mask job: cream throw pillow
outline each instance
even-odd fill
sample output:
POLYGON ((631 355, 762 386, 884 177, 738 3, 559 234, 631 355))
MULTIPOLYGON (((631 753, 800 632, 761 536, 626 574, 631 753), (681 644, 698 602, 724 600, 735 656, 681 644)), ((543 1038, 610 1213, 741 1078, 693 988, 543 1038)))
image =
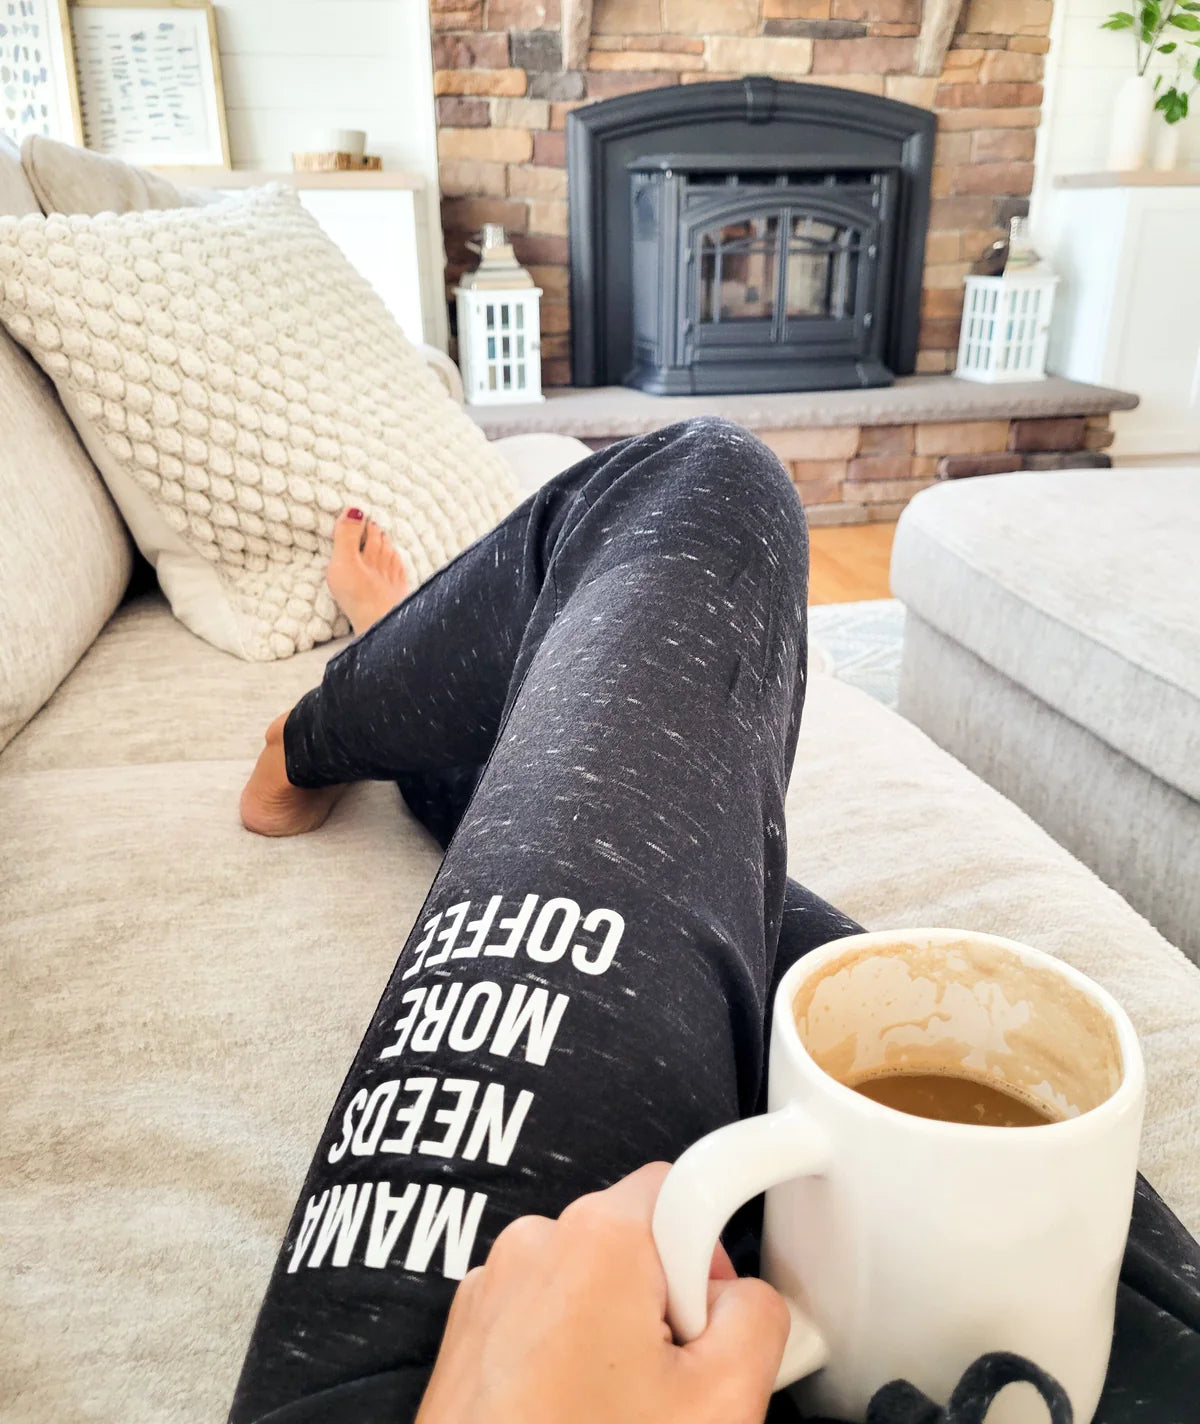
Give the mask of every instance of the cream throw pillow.
POLYGON ((90 214, 176 208, 200 205, 199 196, 183 192, 161 175, 108 156, 37 135, 29 135, 21 146, 21 162, 43 213, 90 214))
POLYGON ((336 515, 349 503, 361 506, 393 536, 414 587, 489 529, 518 502, 509 469, 416 353, 382 302, 286 188, 277 185, 205 207, 115 215, 0 218, 0 319, 46 369, 179 619, 210 643, 254 662, 285 657, 349 630, 322 581, 336 515))

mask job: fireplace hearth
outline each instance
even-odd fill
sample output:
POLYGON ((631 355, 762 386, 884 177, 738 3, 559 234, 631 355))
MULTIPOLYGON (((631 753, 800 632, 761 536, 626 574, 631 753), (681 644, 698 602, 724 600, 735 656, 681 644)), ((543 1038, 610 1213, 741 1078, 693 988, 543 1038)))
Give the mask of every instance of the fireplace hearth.
POLYGON ((656 394, 706 394, 880 386, 914 369, 935 120, 931 112, 873 96, 756 76, 743 80, 653 90, 587 106, 568 116, 568 150, 573 374, 576 386, 625 383, 656 394))

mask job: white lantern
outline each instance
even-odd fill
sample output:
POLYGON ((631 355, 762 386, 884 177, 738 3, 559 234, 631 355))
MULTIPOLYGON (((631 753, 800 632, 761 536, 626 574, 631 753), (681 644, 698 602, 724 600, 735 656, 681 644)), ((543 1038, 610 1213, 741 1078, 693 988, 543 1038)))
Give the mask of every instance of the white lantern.
POLYGON ((501 225, 485 224, 480 245, 468 244, 481 255, 478 268, 462 278, 456 290, 458 355, 467 403, 481 405, 542 402, 540 344, 540 291, 528 271, 518 264, 501 225))
POLYGON ((1044 378, 1051 316, 1058 277, 1050 273, 1012 274, 998 276, 968 276, 955 376, 985 383, 1018 382, 1044 378))
POLYGON ((1049 334, 1055 291, 1059 280, 1032 248, 1028 220, 1017 216, 1011 220, 1007 257, 1000 275, 967 275, 956 376, 984 383, 1016 382, 1044 378, 1049 334))

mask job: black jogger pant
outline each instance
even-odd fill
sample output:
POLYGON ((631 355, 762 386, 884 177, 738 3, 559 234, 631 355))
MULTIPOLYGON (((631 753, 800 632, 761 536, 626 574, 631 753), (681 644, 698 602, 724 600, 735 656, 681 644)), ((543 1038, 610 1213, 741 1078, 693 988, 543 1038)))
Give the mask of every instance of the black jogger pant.
POLYGON ((785 876, 784 800, 805 694, 807 539, 802 510, 784 469, 755 437, 725 422, 703 418, 618 444, 564 472, 329 662, 322 683, 293 709, 283 734, 289 779, 307 788, 363 779, 397 780, 410 806, 447 848, 444 860, 346 1078, 321 1137, 260 1312, 230 1418, 236 1424, 352 1420, 357 1424, 403 1424, 415 1415, 457 1281, 516 1215, 549 1214, 654 1159, 672 1159, 700 1136, 761 1106, 772 986, 800 953, 860 927, 785 876))

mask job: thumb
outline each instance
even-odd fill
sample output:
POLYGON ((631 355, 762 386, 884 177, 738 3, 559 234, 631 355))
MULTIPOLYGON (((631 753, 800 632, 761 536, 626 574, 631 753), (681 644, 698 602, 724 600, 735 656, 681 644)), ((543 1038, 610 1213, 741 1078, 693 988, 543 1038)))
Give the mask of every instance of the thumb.
POLYGON ((704 1333, 684 1348, 704 1373, 715 1379, 737 1379, 744 1398, 752 1393, 765 1410, 782 1356, 790 1325, 789 1312, 781 1295, 765 1281, 753 1277, 709 1281, 709 1321, 704 1333))

